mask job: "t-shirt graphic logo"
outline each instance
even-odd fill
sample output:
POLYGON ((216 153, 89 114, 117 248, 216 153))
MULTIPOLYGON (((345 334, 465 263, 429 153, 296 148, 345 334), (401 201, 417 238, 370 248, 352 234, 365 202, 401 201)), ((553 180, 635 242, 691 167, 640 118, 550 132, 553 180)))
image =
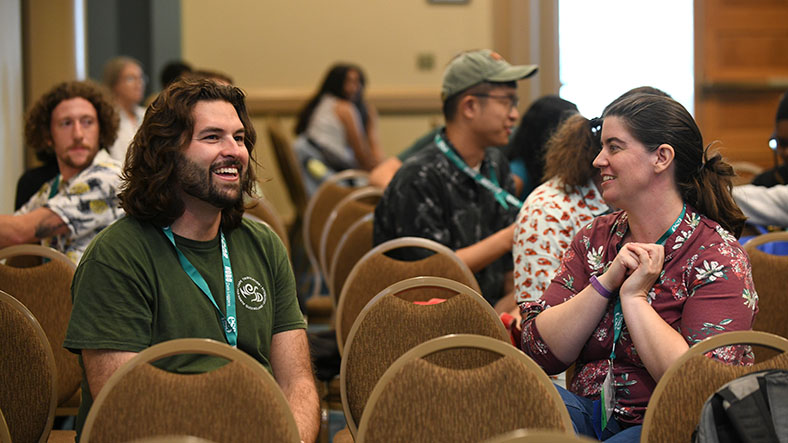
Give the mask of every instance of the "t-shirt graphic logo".
POLYGON ((237 297, 242 305, 251 310, 260 310, 265 305, 267 297, 264 287, 255 279, 247 276, 238 280, 237 287, 237 297))

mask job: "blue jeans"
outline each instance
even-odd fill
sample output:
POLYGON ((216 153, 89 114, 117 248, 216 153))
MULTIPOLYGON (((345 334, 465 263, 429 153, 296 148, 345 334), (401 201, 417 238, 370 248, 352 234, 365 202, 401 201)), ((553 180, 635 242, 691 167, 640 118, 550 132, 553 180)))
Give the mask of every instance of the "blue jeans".
MULTIPOLYGON (((576 395, 557 385, 556 387, 569 412, 576 434, 587 436, 597 439, 594 429, 592 420, 593 410, 593 401, 584 397, 576 395)), ((636 425, 622 430, 621 426, 617 420, 613 418, 608 424, 605 430, 602 431, 601 441, 621 443, 630 442, 639 443, 642 426, 636 425)))

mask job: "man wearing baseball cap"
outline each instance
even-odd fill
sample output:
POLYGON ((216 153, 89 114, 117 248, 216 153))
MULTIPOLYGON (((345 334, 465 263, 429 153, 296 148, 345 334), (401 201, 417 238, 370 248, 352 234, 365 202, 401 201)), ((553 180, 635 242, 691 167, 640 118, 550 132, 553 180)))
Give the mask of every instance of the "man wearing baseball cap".
POLYGON ((488 147, 506 145, 519 116, 518 110, 517 81, 533 75, 539 67, 533 65, 512 66, 492 50, 476 50, 462 53, 450 62, 444 74, 441 95, 446 126, 435 136, 430 145, 405 161, 391 181, 375 211, 374 240, 376 245, 398 237, 413 236, 431 239, 453 249, 475 274, 485 298, 501 313, 515 308, 513 297, 503 297, 510 293, 513 285, 511 252, 514 223, 521 202, 513 195, 514 185, 510 176, 508 163, 500 151, 488 147))

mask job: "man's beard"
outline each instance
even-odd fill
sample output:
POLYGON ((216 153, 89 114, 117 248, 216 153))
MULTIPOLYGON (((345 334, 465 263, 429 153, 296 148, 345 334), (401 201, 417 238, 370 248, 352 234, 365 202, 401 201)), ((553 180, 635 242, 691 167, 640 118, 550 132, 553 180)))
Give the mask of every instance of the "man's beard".
POLYGON ((68 147, 64 155, 58 158, 64 164, 69 167, 81 170, 86 168, 92 164, 98 152, 98 149, 91 149, 91 147, 86 146, 83 144, 75 144, 68 147), (90 152, 82 163, 76 163, 69 154, 71 150, 75 149, 79 146, 92 150, 90 152))
POLYGON ((176 169, 176 177, 181 188, 185 193, 221 209, 231 208, 243 200, 243 192, 248 182, 248 171, 243 169, 239 161, 227 161, 213 164, 208 170, 198 165, 181 154, 178 158, 176 169), (213 181, 214 177, 210 170, 230 166, 237 167, 241 179, 234 183, 225 183, 218 185, 213 181))

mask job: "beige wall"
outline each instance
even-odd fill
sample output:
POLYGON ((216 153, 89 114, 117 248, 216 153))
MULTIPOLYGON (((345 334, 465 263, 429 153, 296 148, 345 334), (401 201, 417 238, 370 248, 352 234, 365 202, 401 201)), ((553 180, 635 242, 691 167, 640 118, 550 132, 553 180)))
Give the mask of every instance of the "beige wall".
POLYGON ((211 0, 189 0, 182 2, 183 56, 194 64, 226 71, 234 76, 238 85, 250 91, 278 88, 287 88, 313 90, 329 65, 339 60, 359 63, 366 71, 372 88, 423 87, 437 88, 440 83, 441 68, 456 53, 464 49, 492 45, 492 11, 487 1, 472 1, 465 5, 433 5, 424 0, 346 0, 331 2, 320 0, 265 1, 227 0, 218 4, 211 0), (415 58, 421 53, 432 53, 435 57, 435 69, 427 72, 418 71, 415 58))
MULTIPOLYGON (((441 120, 439 110, 439 92, 443 67, 457 53, 466 49, 493 46, 493 1, 471 1, 464 5, 436 5, 423 0, 345 0, 333 2, 318 0, 269 1, 227 0, 220 4, 210 0, 182 1, 183 58, 196 66, 228 72, 249 95, 252 102, 279 100, 301 102, 314 92, 328 67, 337 60, 360 64, 368 77, 368 94, 374 102, 383 102, 384 98, 403 96, 430 103, 426 111, 388 112, 381 108, 380 134, 383 147, 388 154, 396 154, 441 120), (423 53, 434 57, 433 69, 424 71, 417 68, 417 57, 423 53)), ((268 144, 263 115, 257 114, 254 120, 258 133, 257 158, 265 166, 258 176, 272 178, 263 187, 263 191, 285 218, 291 218, 293 214, 268 144)), ((291 114, 284 119, 284 127, 290 130, 294 121, 291 114)), ((265 106, 249 106, 254 110, 265 106)))
POLYGON ((26 0, 22 2, 25 9, 24 39, 25 43, 25 98, 28 105, 36 100, 57 83, 77 79, 74 12, 74 1, 26 0))

